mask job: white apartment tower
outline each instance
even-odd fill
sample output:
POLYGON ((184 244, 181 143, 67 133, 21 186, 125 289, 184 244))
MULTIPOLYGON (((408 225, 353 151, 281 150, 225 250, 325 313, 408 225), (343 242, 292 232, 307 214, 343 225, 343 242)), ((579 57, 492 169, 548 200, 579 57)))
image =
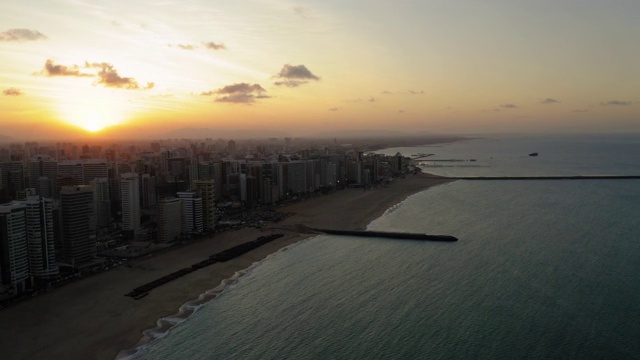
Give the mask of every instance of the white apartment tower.
POLYGON ((195 192, 177 192, 178 197, 182 202, 182 228, 183 232, 188 234, 201 233, 203 230, 203 221, 202 198, 198 197, 195 192))
POLYGON ((121 194, 122 216, 122 231, 132 231, 134 236, 140 231, 140 207, 139 184, 138 175, 135 173, 125 173, 121 175, 120 188, 121 194))
POLYGON ((204 229, 209 230, 214 230, 215 226, 216 216, 215 197, 215 180, 211 179, 212 180, 198 180, 192 181, 192 190, 196 191, 198 195, 202 198, 203 222, 204 229))
POLYGON ((26 214, 26 206, 22 204, 12 203, 0 205, 0 282, 5 288, 9 288, 9 292, 15 294, 22 292, 26 289, 29 276, 29 261, 26 214))
POLYGON ((29 263, 31 276, 41 279, 49 279, 58 275, 59 271, 56 261, 55 250, 53 207, 53 200, 39 196, 29 196, 26 200, 19 202, 26 206, 28 247, 29 249, 29 263))

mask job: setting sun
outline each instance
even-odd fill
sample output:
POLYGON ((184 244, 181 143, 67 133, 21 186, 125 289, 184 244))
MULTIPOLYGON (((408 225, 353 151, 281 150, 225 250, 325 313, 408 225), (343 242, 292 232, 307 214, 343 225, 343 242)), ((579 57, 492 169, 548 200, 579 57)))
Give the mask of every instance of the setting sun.
POLYGON ((83 129, 90 132, 97 132, 111 126, 117 125, 123 122, 128 112, 127 101, 119 98, 112 93, 101 91, 97 89, 90 89, 93 91, 83 91, 79 88, 73 96, 58 99, 59 103, 60 120, 69 124, 83 129))

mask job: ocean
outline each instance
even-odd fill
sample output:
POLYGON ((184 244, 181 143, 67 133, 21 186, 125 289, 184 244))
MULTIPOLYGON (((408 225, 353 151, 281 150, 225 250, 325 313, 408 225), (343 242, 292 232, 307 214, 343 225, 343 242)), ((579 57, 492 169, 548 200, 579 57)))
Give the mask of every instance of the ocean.
MULTIPOLYGON (((261 261, 221 286, 219 295, 163 337, 140 349, 137 359, 561 359, 640 359, 640 180, 555 180, 551 181, 456 181, 414 194, 371 223, 368 229, 454 235, 460 239, 455 243, 437 243, 330 236, 318 236, 293 245, 261 261)), ((640 175, 640 136, 609 135, 597 136, 491 137, 431 146, 387 149, 381 153, 435 154, 422 159, 423 171, 443 175, 640 175), (537 158, 527 155, 538 151, 537 158)))

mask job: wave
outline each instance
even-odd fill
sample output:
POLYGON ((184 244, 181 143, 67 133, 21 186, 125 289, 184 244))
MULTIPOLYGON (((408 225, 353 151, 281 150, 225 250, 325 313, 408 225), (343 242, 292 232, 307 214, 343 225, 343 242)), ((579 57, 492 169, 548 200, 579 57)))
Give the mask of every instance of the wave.
POLYGON ((186 302, 179 307, 178 312, 172 315, 160 318, 156 322, 156 326, 142 331, 142 337, 135 346, 129 349, 121 350, 115 358, 117 360, 132 360, 137 358, 145 353, 159 341, 165 337, 176 327, 181 324, 200 309, 208 302, 214 299, 226 290, 232 285, 237 283, 241 278, 252 273, 252 272, 266 261, 282 252, 286 251, 316 237, 311 237, 291 244, 284 247, 260 260, 253 263, 247 268, 236 272, 231 277, 222 280, 220 284, 213 288, 205 291, 195 299, 186 302))

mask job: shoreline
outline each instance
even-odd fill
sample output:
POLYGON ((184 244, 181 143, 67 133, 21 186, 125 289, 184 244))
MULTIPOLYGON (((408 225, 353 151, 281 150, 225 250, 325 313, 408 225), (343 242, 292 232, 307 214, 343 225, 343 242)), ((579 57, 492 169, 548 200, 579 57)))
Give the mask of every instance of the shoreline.
POLYGON ((176 324, 162 324, 181 320, 174 318, 202 297, 215 298, 217 289, 226 286, 225 281, 248 271, 257 263, 291 245, 317 235, 300 233, 296 229, 298 225, 363 231, 369 223, 382 215, 390 208, 416 193, 453 180, 426 174, 418 174, 394 181, 389 187, 379 187, 371 190, 347 189, 281 207, 279 211, 294 213, 290 217, 261 229, 243 229, 219 234, 168 252, 143 258, 30 299, 0 312, 0 347, 11 359, 50 358, 83 359, 114 359, 124 349, 134 349, 159 325, 161 330, 176 324), (123 295, 133 288, 201 260, 205 254, 214 253, 270 233, 285 231, 285 236, 228 262, 215 264, 158 288, 141 300, 134 300, 123 295))

